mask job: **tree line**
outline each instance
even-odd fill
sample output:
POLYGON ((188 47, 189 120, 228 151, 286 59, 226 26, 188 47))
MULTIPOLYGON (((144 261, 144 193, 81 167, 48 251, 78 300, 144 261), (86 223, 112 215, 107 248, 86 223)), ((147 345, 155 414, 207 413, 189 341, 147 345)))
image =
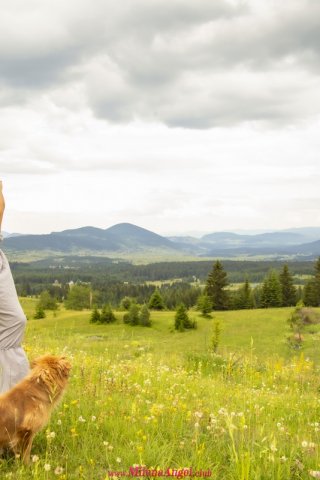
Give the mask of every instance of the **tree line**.
MULTIPOLYGON (((67 290, 64 300, 65 308, 79 310, 91 308, 94 304, 98 309, 107 304, 115 308, 129 310, 131 304, 147 305, 154 310, 175 309, 182 304, 187 308, 196 306, 205 316, 213 310, 248 309, 255 308, 283 307, 294 306, 301 300, 307 306, 320 306, 320 257, 314 265, 314 275, 308 280, 303 288, 295 286, 294 278, 287 264, 283 265, 280 273, 272 269, 267 274, 259 286, 252 286, 247 277, 239 288, 233 290, 229 288, 230 284, 227 273, 221 261, 217 260, 213 265, 208 275, 204 289, 181 282, 161 285, 157 288, 153 285, 111 284, 106 288, 97 289, 92 285, 77 283, 67 290)), ((41 292, 39 304, 42 309, 56 309, 55 301, 61 300, 55 296, 55 291, 47 291, 41 292)))
POLYGON ((264 278, 262 284, 252 288, 247 277, 241 287, 234 291, 228 289, 229 282, 228 277, 221 261, 217 260, 208 276, 205 288, 203 293, 198 300, 198 307, 205 315, 208 311, 215 310, 242 309, 280 307, 295 306, 300 300, 307 306, 320 306, 320 256, 314 266, 314 274, 306 283, 303 288, 295 286, 294 278, 287 264, 283 265, 282 269, 279 273, 272 268, 264 278))

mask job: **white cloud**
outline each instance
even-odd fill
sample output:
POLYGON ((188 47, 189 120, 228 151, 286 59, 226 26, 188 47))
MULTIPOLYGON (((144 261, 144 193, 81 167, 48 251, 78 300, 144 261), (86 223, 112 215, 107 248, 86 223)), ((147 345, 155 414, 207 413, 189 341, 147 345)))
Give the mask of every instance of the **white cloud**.
POLYGON ((0 31, 0 174, 5 182, 8 201, 5 228, 12 231, 45 231, 89 224, 106 227, 118 221, 131 221, 164 233, 178 231, 253 228, 278 228, 320 223, 316 208, 319 176, 319 57, 320 5, 315 0, 294 0, 287 2, 272 0, 222 0, 218 2, 186 0, 104 0, 88 1, 13 0, 1 6, 0 31))

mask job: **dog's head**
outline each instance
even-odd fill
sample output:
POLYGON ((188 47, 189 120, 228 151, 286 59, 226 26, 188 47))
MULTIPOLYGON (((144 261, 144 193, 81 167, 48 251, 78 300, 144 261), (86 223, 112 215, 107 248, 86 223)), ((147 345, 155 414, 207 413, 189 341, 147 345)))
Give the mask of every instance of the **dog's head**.
POLYGON ((38 383, 42 382, 52 389, 52 388, 57 387, 61 387, 65 386, 70 374, 71 367, 70 363, 65 356, 44 355, 35 359, 31 362, 32 374, 33 377, 36 378, 38 383))

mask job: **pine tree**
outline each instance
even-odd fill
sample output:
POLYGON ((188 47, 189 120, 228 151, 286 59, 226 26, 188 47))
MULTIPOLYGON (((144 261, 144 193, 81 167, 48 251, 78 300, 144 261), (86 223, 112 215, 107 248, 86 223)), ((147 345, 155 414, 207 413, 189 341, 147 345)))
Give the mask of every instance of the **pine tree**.
POLYGON ((292 306, 296 305, 297 299, 297 291, 294 285, 293 277, 290 272, 287 264, 285 264, 279 278, 281 286, 282 300, 282 306, 292 306))
POLYGON ((303 301, 306 306, 310 306, 314 307, 317 306, 317 300, 316 295, 315 284, 314 280, 310 280, 305 284, 303 292, 303 301))
POLYGON ((139 308, 137 304, 133 303, 132 304, 129 310, 123 317, 124 324, 125 323, 134 326, 139 324, 139 308))
POLYGON ((92 311, 90 319, 90 323, 99 323, 100 321, 100 317, 101 319, 100 313, 96 307, 92 310, 92 311))
POLYGON ((126 296, 121 300, 120 307, 121 309, 129 311, 131 304, 136 302, 135 301, 133 298, 126 296))
POLYGON ((139 314, 139 323, 141 326, 150 327, 151 325, 150 313, 148 308, 147 305, 143 305, 139 314))
POLYGON ((108 304, 103 307, 100 318, 100 323, 107 324, 114 323, 116 320, 116 318, 109 304, 108 304))
POLYGON ((315 270, 315 274, 313 278, 307 282, 304 288, 303 299, 305 305, 310 306, 316 307, 320 306, 320 256, 316 262, 315 267, 314 265, 315 270))
POLYGON ((42 319, 46 317, 45 311, 41 305, 41 304, 38 303, 34 316, 34 319, 42 319))
POLYGON ((217 260, 208 276, 205 292, 210 298, 212 302, 214 310, 226 310, 228 307, 228 296, 225 288, 228 284, 227 278, 227 274, 224 270, 221 261, 217 260))
POLYGON ((316 304, 316 306, 320 306, 320 258, 319 256, 315 265, 315 269, 314 288, 314 292, 316 304))
POLYGON ((205 317, 210 317, 210 313, 212 312, 213 307, 211 298, 205 293, 204 293, 198 297, 197 305, 197 309, 201 311, 202 315, 205 317))
POLYGON ((236 295, 235 303, 235 307, 239 309, 250 309, 254 308, 255 304, 255 302, 253 294, 248 278, 247 277, 243 285, 241 286, 236 295))
POLYGON ((213 352, 216 353, 220 342, 221 328, 219 320, 216 320, 214 324, 213 335, 211 341, 213 352))
POLYGON ((264 308, 277 307, 281 307, 282 303, 281 285, 277 274, 275 271, 271 270, 264 280, 262 288, 261 301, 261 306, 264 308))
POLYGON ((157 310, 164 310, 165 308, 164 302, 162 297, 158 289, 155 289, 155 290, 151 296, 149 301, 148 306, 150 309, 157 310))
POLYGON ((175 329, 179 331, 183 331, 185 329, 189 329, 196 328, 196 324, 193 320, 193 323, 189 318, 188 314, 187 309, 184 304, 180 304, 177 309, 176 312, 175 317, 175 321, 174 325, 175 329))

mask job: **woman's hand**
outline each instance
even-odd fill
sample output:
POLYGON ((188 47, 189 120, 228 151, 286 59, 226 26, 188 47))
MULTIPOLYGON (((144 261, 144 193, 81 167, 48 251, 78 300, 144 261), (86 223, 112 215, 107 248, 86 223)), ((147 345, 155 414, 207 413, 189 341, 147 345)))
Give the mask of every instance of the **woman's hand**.
POLYGON ((5 202, 2 190, 3 189, 3 185, 1 180, 0 183, 0 231, 1 233, 1 228, 2 220, 5 208, 5 202))

